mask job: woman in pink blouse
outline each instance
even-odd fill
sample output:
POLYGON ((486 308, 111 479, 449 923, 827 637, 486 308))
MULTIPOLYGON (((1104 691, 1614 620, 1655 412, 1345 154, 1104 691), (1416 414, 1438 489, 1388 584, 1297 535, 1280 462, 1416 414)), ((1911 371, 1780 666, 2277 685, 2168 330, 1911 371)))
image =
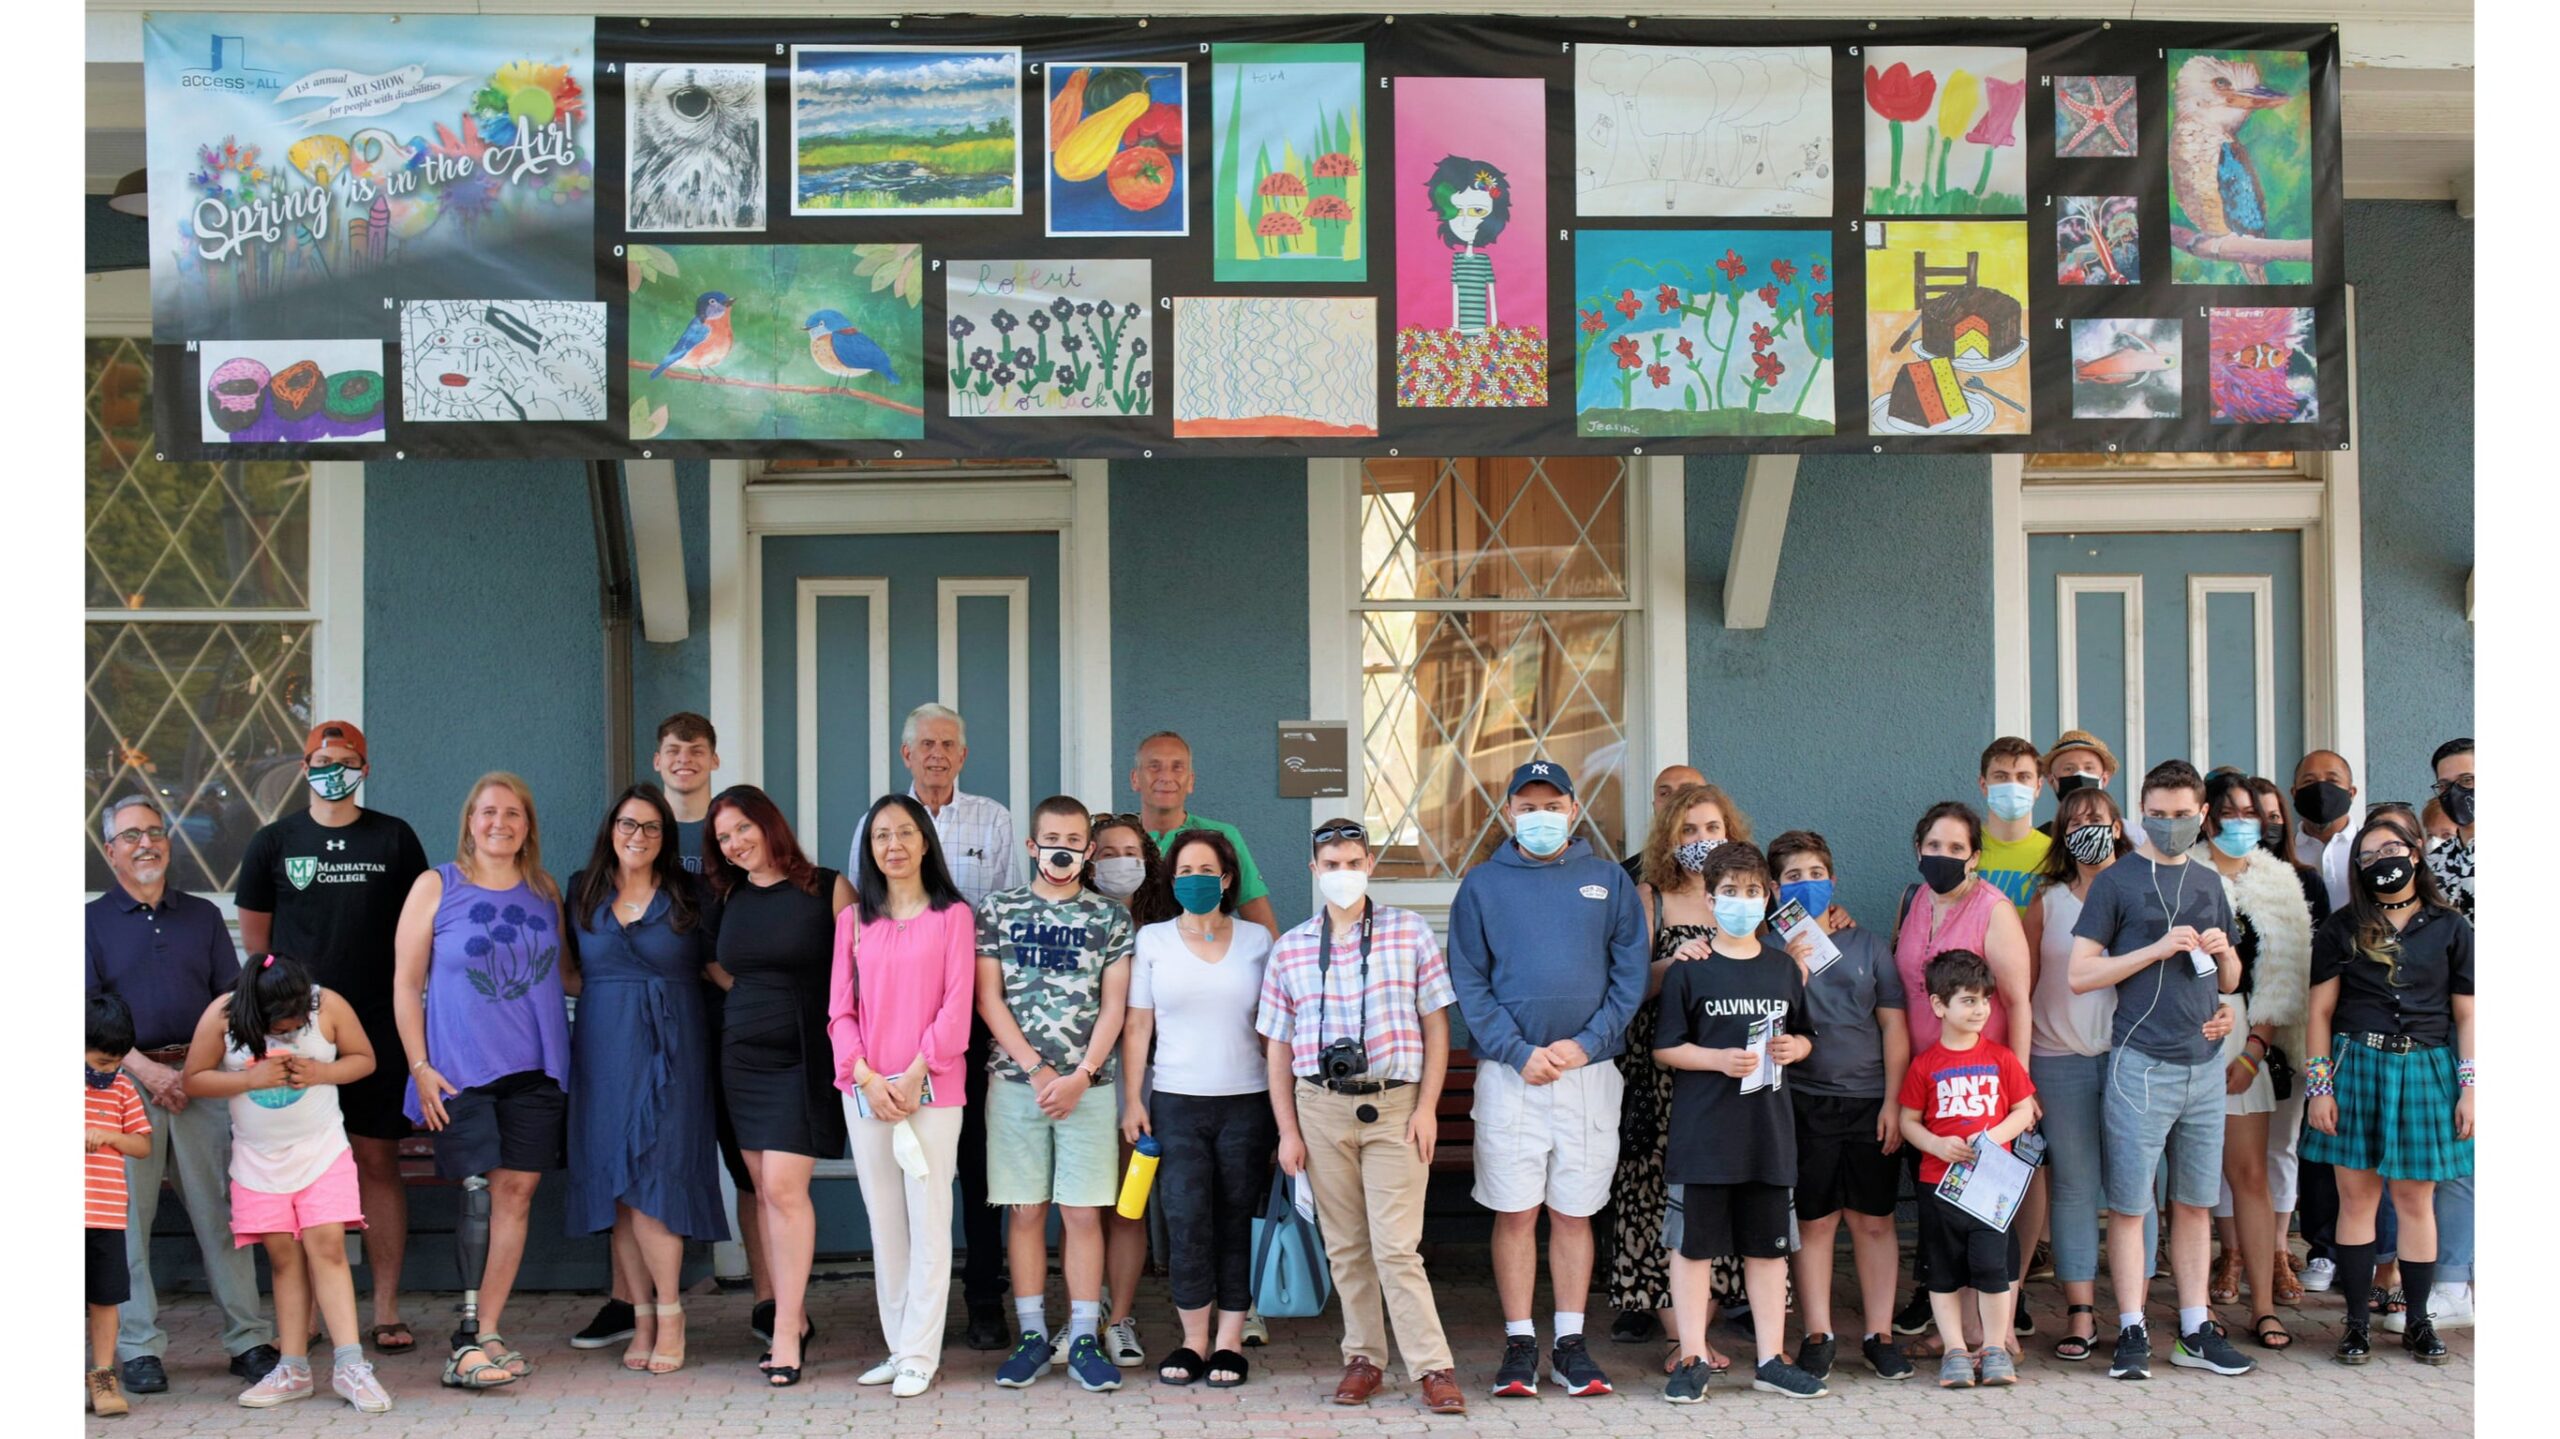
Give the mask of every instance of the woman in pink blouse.
POLYGON ((855 903, 837 916, 828 1027, 854 1158, 874 1244, 876 1293, 889 1357, 860 1376, 862 1385, 888 1384, 899 1398, 925 1393, 939 1367, 950 1277, 952 1201, 976 967, 974 914, 950 877, 939 837, 923 806, 904 794, 879 799, 864 818, 855 903))

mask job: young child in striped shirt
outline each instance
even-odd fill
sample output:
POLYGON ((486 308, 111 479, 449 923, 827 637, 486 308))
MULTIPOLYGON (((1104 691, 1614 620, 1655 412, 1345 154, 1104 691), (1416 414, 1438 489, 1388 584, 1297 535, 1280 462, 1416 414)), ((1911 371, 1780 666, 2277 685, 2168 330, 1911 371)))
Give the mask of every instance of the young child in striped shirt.
POLYGON ((115 1357, 119 1307, 130 1295, 126 1243, 128 1194, 125 1159, 149 1156, 151 1126, 139 1092, 120 1068, 134 1041, 133 1019, 124 999, 102 992, 87 997, 85 1070, 85 1283, 92 1366, 87 1376, 88 1408, 100 1416, 124 1415, 130 1406, 121 1391, 115 1357))

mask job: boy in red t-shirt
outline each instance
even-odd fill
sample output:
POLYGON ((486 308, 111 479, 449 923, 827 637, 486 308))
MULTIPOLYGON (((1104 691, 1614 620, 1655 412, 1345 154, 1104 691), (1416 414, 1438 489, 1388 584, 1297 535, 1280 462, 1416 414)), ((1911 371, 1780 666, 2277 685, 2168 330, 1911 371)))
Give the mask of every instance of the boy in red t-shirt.
POLYGON ((2001 1386, 2017 1382, 2013 1360, 1996 1337, 2010 1333, 2019 1240, 1938 1195, 1935 1187, 1952 1164, 1972 1162, 1978 1139, 2006 1147, 2036 1121, 2033 1085, 2025 1066, 2011 1050, 1984 1035, 1995 985, 1985 959, 1970 950, 1949 950, 1932 959, 1923 974, 1932 1010, 1943 1026, 1938 1041, 1911 1061, 1898 1098, 1903 1136, 1920 1152, 1921 1241, 1927 1248, 1932 1309, 1944 1343, 1940 1387, 2001 1386), (1984 1345, 1978 1353, 1968 1352, 1963 1339, 1960 1291, 1969 1287, 1978 1295, 1984 1345))
POLYGON ((135 1040, 129 1006, 117 995, 102 993, 87 998, 84 1109, 85 1284, 92 1363, 87 1382, 89 1407, 100 1416, 125 1415, 129 1407, 120 1389, 115 1358, 119 1305, 130 1296, 126 1245, 128 1193, 125 1159, 149 1156, 151 1126, 140 1095, 120 1069, 135 1040))

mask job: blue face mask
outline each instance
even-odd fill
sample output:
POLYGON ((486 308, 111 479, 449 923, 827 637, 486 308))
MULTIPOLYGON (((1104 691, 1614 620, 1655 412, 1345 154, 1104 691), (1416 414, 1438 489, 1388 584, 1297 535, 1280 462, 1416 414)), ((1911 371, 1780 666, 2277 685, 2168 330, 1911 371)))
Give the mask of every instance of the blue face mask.
POLYGON ((1571 820, 1560 812, 1538 810, 1519 815, 1515 821, 1515 835, 1522 848, 1532 855, 1542 858, 1550 857, 1560 852, 1570 839, 1571 820))
POLYGON ((1818 921, 1832 904, 1835 890, 1833 881, 1827 878, 1782 884, 1778 890, 1781 907, 1790 900, 1801 903, 1808 915, 1818 921))
POLYGON ((84 1080, 87 1087, 93 1090, 104 1090, 112 1087, 120 1071, 116 1070, 101 1071, 87 1067, 84 1061, 84 1080))
POLYGON ((1734 938, 1748 938, 1758 929, 1766 913, 1766 902, 1763 898, 1718 895, 1714 900, 1714 912, 1718 928, 1734 938))
POLYGON ((2237 859, 2244 858, 2259 845, 2263 828, 2255 819, 2224 819, 2212 839, 2213 844, 2226 856, 2237 859))
POLYGON ((1223 879, 1215 874, 1186 874, 1174 877, 1172 886, 1174 898, 1184 911, 1193 915, 1206 915, 1219 907, 1223 891, 1223 879))
POLYGON ((1986 796, 1987 807, 1993 815, 2003 820, 2023 819, 2032 813, 2037 795, 2037 787, 2015 783, 2003 782, 1989 786, 1986 796))

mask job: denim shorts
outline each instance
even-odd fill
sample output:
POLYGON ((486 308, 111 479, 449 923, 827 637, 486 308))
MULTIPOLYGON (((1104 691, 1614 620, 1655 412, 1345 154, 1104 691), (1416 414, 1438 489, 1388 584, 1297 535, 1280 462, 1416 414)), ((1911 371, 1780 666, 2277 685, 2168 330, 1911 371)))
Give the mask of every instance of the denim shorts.
POLYGON ((2101 1096, 2103 1196, 2106 1210, 2126 1216, 2150 1214, 2155 1207, 2154 1178, 2165 1150, 2168 1158, 2170 1202, 2210 1210, 2219 1196, 2225 1122, 2225 1067, 2217 1056, 2193 1065, 2155 1059, 2129 1047, 2119 1047, 2110 1057, 2101 1096))

